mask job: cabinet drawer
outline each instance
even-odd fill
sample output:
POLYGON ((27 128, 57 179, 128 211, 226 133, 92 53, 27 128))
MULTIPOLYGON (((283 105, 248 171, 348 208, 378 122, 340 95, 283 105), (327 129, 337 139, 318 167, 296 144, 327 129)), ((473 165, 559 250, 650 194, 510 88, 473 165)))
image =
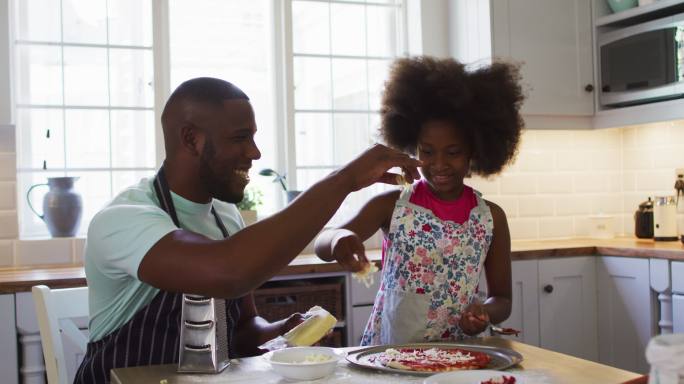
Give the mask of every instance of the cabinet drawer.
POLYGON ((352 310, 351 334, 352 334, 351 346, 355 346, 359 345, 366 325, 369 318, 371 314, 373 306, 371 305, 355 307, 352 310))
POLYGON ((672 291, 675 293, 679 293, 684 294, 684 262, 671 262, 671 267, 672 291))
POLYGON ((355 279, 353 277, 348 280, 350 280, 351 292, 350 291, 351 299, 351 304, 352 306, 373 304, 380 285, 381 275, 382 271, 375 273, 374 280, 374 284, 367 288, 365 285, 359 282, 355 279))

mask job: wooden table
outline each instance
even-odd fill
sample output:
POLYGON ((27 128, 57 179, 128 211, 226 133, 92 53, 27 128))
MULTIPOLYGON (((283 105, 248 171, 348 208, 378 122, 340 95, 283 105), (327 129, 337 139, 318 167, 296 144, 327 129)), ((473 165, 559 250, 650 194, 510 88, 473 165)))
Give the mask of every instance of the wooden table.
MULTIPOLYGON (((513 349, 523 355, 524 361, 510 370, 523 376, 526 384, 584 384, 616 384, 639 377, 639 374, 619 369, 521 343, 496 337, 472 340, 474 343, 513 349)), ((286 382, 283 378, 272 371, 269 364, 261 356, 234 360, 226 370, 216 375, 180 374, 176 373, 176 365, 167 365, 112 369, 112 382, 118 384, 156 384, 163 380, 167 380, 168 384, 185 383, 252 383, 265 384, 286 382)), ((422 383, 423 377, 387 373, 355 368, 342 360, 333 375, 314 381, 322 383, 390 383, 394 384, 415 383, 422 383)), ((344 348, 349 351, 357 348, 344 348)))

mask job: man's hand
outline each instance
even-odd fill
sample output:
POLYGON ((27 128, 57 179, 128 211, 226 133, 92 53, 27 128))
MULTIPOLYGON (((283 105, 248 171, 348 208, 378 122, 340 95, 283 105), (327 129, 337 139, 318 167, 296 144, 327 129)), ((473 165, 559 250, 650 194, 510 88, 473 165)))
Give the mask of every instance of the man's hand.
POLYGON ((291 315, 287 319, 279 320, 279 332, 278 330, 279 335, 283 335, 293 328, 302 323, 305 319, 303 314, 297 312, 291 315))
POLYGON ((468 305, 463 311, 459 320, 459 326, 466 334, 471 336, 476 335, 484 331, 490 323, 489 316, 483 305, 478 302, 475 302, 468 305))
POLYGON ((365 255, 365 248, 359 237, 353 232, 346 229, 337 229, 331 243, 332 253, 333 258, 345 269, 352 272, 359 272, 369 263, 365 255))
POLYGON ((421 165, 420 161, 412 158, 404 153, 380 144, 377 144, 364 152, 338 172, 347 176, 352 192, 361 189, 378 182, 389 184, 397 184, 397 174, 387 173, 389 169, 396 167, 402 168, 405 180, 410 183, 415 179, 419 179, 420 175, 417 168, 421 165))

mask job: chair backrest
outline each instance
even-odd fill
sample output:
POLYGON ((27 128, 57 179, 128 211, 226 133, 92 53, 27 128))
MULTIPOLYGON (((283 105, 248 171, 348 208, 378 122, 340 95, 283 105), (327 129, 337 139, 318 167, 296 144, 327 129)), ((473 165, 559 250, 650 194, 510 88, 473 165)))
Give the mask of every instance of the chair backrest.
POLYGON ((84 334, 80 331, 72 319, 81 317, 88 316, 88 287, 60 289, 51 289, 45 285, 32 286, 32 290, 39 326, 47 374, 48 384, 66 384, 71 383, 73 378, 68 378, 62 335, 79 348, 85 353, 88 340, 84 334))

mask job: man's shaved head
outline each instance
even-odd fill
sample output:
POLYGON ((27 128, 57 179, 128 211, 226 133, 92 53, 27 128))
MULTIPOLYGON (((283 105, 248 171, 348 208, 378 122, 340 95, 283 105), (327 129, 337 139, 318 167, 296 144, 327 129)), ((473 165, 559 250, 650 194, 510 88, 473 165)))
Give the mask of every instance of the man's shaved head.
POLYGON ((173 156, 178 144, 178 130, 185 125, 202 126, 202 121, 205 117, 208 108, 220 108, 225 100, 249 100, 248 96, 240 89, 231 83, 220 79, 208 77, 200 77, 185 81, 175 89, 166 103, 161 117, 167 157, 173 156))
POLYGON ((197 201, 208 201, 213 198, 228 202, 235 203, 242 200, 245 187, 249 181, 248 173, 253 160, 259 159, 261 155, 254 140, 256 125, 253 109, 246 94, 234 85, 226 81, 214 78, 203 77, 189 80, 183 83, 173 92, 165 106, 161 118, 164 135, 166 154, 165 164, 172 187, 197 201))

